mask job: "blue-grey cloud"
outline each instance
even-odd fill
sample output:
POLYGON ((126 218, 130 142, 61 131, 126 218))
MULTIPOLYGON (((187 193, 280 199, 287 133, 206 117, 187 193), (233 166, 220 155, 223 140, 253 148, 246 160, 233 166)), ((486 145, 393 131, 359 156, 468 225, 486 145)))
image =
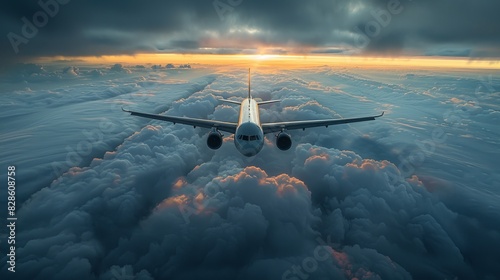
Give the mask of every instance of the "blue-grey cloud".
MULTIPOLYGON (((263 121, 355 116, 384 109, 389 110, 388 115, 374 123, 292 131, 294 145, 288 153, 276 150, 273 135, 267 136, 263 152, 251 160, 238 155, 229 136, 219 151, 212 151, 205 146, 207 130, 129 117, 120 110, 120 105, 152 112, 236 121, 237 108, 217 101, 218 97, 239 99, 245 96, 246 71, 219 71, 216 75, 205 69, 175 70, 143 68, 124 68, 130 71, 112 71, 111 67, 75 66, 66 68, 30 66, 16 74, 25 83, 13 85, 3 81, 5 98, 1 118, 12 125, 1 127, 2 161, 16 163, 27 187, 20 190, 18 214, 17 251, 18 279, 66 279, 77 273, 81 279, 117 279, 121 276, 142 279, 234 279, 369 278, 378 279, 445 278, 488 279, 500 274, 496 264, 500 242, 496 185, 499 179, 489 154, 498 143, 494 128, 498 117, 495 93, 488 90, 499 86, 499 80, 493 77, 479 93, 473 91, 482 81, 474 79, 476 73, 456 77, 423 71, 381 73, 369 70, 339 70, 326 67, 269 73, 256 69, 254 76, 255 98, 281 98, 284 102, 261 108, 263 121), (102 139, 91 143, 94 152, 82 155, 82 162, 68 166, 59 174, 51 171, 51 163, 65 163, 68 146, 76 151, 84 130, 98 131, 102 118, 115 126, 111 131, 103 130, 102 139), (422 147, 420 141, 432 139, 432 130, 441 126, 451 135, 419 164, 413 162, 415 170, 410 174, 401 163, 422 147), (89 75, 98 70, 102 75, 89 75)), ((3 257, 2 274, 7 270, 3 257)))

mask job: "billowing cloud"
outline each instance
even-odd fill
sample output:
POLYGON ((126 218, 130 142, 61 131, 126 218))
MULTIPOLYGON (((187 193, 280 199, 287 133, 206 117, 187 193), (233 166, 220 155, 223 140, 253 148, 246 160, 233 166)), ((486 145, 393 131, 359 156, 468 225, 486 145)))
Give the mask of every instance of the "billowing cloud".
MULTIPOLYGON (((268 136, 263 151, 255 158, 243 158, 237 152, 229 136, 219 150, 213 152, 205 146, 207 130, 131 117, 121 112, 120 105, 152 112, 236 121, 237 108, 217 101, 218 97, 238 99, 246 95, 245 71, 219 71, 216 75, 203 68, 176 72, 165 69, 129 68, 127 72, 112 71, 110 67, 72 67, 67 70, 31 65, 16 75, 25 82, 20 89, 6 92, 6 102, 17 109, 2 108, 2 120, 12 120, 12 126, 2 126, 3 159, 17 162, 20 180, 29 173, 19 191, 16 279, 68 279, 77 273, 81 279, 304 279, 383 279, 442 278, 487 279, 499 274, 496 264, 500 242, 500 228, 494 187, 499 182, 487 150, 499 143, 483 129, 494 131, 495 121, 484 117, 496 115, 491 101, 495 94, 470 93, 481 81, 426 72, 384 73, 356 70, 335 71, 326 67, 275 73, 255 71, 255 98, 281 98, 284 102, 261 108, 263 121, 350 116, 389 108, 388 116, 374 123, 292 131, 293 148, 285 153, 275 148, 273 135, 268 136), (444 144, 436 142, 431 154, 428 142, 415 142, 432 139, 432 132, 438 125, 455 136, 473 129, 469 137, 449 137, 444 144), (66 163, 67 146, 81 155, 82 159, 54 174, 50 163, 66 163), (93 152, 82 154, 82 135, 100 140, 89 141, 93 152), (435 83, 441 85, 424 95, 418 89, 435 83), (37 145, 28 145, 30 134, 37 137, 37 145), (400 85, 393 85, 394 76, 401 80, 400 85), (48 89, 43 78, 54 82, 48 89), (113 130, 99 130, 102 119, 105 127, 113 130), (477 105, 466 102, 475 96, 477 105), (407 173, 409 161, 415 171, 407 173), (98 70, 103 76, 89 75, 98 70), (425 161, 416 162, 423 153, 425 161), (66 75, 69 70, 79 75, 66 75)), ((491 89, 498 86, 498 79, 491 78, 491 89)), ((3 256, 2 276, 7 267, 3 256)))

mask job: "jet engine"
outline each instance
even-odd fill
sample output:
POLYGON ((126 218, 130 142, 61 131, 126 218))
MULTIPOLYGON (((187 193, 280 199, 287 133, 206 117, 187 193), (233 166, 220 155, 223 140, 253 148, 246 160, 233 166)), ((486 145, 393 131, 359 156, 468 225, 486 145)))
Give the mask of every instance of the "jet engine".
POLYGON ((291 148, 292 142, 290 135, 284 132, 280 132, 276 137, 276 145, 280 150, 285 151, 291 148))
POLYGON ((207 141, 207 146, 211 149, 216 150, 220 148, 223 142, 223 135, 217 130, 213 130, 208 134, 207 141))

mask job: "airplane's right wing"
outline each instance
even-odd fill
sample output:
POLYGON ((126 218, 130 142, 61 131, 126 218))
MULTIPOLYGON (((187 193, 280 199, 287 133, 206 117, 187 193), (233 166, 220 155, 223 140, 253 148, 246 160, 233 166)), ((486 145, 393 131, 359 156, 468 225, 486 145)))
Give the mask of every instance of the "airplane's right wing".
POLYGON ((368 121, 375 120, 375 119, 384 115, 384 111, 382 114, 374 116, 356 118, 340 119, 311 120, 299 121, 278 122, 274 123, 263 123, 262 126, 263 132, 266 133, 276 132, 284 130, 302 129, 323 126, 327 127, 331 125, 345 124, 348 123, 368 121))
POLYGON ((220 121, 212 120, 191 118, 185 117, 181 117, 162 115, 144 113, 126 110, 122 108, 123 111, 131 114, 132 115, 147 118, 154 119, 171 122, 175 124, 178 123, 192 126, 197 127, 212 128, 216 128, 216 129, 234 134, 236 131, 237 123, 224 122, 220 121))

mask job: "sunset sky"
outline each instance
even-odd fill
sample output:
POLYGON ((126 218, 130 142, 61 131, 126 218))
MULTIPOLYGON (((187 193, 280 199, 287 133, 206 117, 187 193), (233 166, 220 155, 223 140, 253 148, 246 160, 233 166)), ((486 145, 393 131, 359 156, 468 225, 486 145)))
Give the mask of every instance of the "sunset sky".
POLYGON ((500 9, 500 2, 492 0, 471 1, 465 0, 452 1, 448 0, 435 1, 387 0, 365 1, 360 0, 274 1, 225 0, 203 1, 118 1, 43 0, 39 1, 3 1, 0 13, 0 29, 3 36, 0 47, 0 57, 4 65, 16 62, 67 60, 134 63, 167 63, 171 60, 205 63, 235 63, 239 61, 292 61, 296 64, 307 63, 333 63, 398 65, 423 65, 456 67, 499 68, 500 48, 500 20, 497 13, 500 9), (164 56, 164 54, 206 54, 227 56, 164 56))

